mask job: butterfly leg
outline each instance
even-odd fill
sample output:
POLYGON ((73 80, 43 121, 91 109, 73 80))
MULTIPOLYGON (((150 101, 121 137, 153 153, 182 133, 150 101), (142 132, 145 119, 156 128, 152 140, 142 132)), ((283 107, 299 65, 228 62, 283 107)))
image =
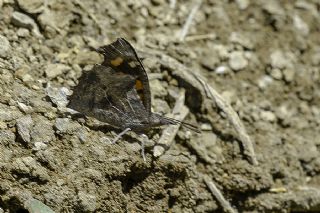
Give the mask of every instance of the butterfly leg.
POLYGON ((140 136, 142 136, 141 147, 141 154, 143 158, 144 162, 146 162, 145 151, 145 143, 149 141, 149 137, 148 139, 147 135, 143 134, 140 136))
POLYGON ((127 128, 120 133, 112 140, 111 144, 113 144, 117 142, 121 137, 129 131, 132 129, 129 128, 127 128))

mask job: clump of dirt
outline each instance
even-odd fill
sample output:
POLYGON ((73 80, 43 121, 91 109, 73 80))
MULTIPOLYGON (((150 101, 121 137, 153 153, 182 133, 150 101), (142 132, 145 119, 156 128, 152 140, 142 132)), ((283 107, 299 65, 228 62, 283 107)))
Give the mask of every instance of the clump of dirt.
POLYGON ((88 1, 0 0, 0 136, 0 212, 40 211, 71 212, 237 212, 295 212, 320 211, 320 83, 320 8, 318 0, 275 1, 252 1, 246 0, 224 1, 167 1, 163 0, 143 1, 88 1), (161 134, 161 129, 155 130, 149 135, 153 142, 146 145, 146 162, 141 158, 139 136, 130 133, 114 145, 109 143, 119 130, 111 131, 109 127, 93 119, 73 116, 64 107, 71 92, 82 72, 90 70, 93 64, 101 62, 101 57, 93 49, 110 43, 119 37, 125 37, 140 51, 150 79, 153 110, 165 114, 170 113, 179 91, 186 90, 186 104, 190 111, 185 121, 196 125, 203 131, 199 135, 181 127, 175 139, 175 143, 159 158, 153 158, 152 151, 161 134), (246 157, 237 133, 218 107, 210 110, 198 91, 186 80, 178 76, 170 64, 162 64, 152 51, 174 58, 194 73, 205 76, 207 83, 217 90, 238 114, 254 144, 258 165, 252 165, 246 157), (210 183, 214 184, 220 195, 213 192, 210 183), (186 29, 189 17, 191 25, 186 29))

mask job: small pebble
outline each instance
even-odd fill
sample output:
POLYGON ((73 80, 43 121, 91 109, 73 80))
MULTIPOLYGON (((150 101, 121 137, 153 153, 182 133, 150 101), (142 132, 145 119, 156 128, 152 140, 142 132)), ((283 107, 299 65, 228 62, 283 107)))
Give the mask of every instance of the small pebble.
POLYGON ((212 126, 208 123, 204 123, 200 125, 202 126, 200 127, 202 131, 211 131, 212 130, 212 126))
POLYGON ((16 11, 12 13, 12 15, 11 20, 13 24, 19 27, 26 28, 32 31, 34 34, 35 35, 39 37, 43 37, 42 36, 37 25, 33 19, 27 15, 23 14, 24 13, 16 12, 16 11))
POLYGON ((277 69, 272 69, 270 73, 270 74, 273 78, 277 80, 281 80, 282 78, 282 74, 281 70, 277 69))
POLYGON ((262 77, 258 80, 258 85, 260 89, 264 89, 268 86, 272 84, 273 80, 270 76, 266 75, 262 77))
POLYGON ((57 88, 51 87, 49 84, 46 89, 46 93, 49 97, 51 101, 59 107, 65 107, 68 103, 68 101, 67 96, 70 95, 71 91, 67 88, 65 87, 57 88))
POLYGON ((33 145, 33 150, 36 151, 43 150, 47 148, 47 144, 46 144, 42 142, 35 142, 33 145))
POLYGON ((20 67, 17 71, 16 69, 15 76, 24 82, 29 82, 34 81, 33 77, 29 74, 30 70, 30 67, 28 66, 24 66, 20 67))
POLYGON ((52 79, 72 69, 68 66, 63 64, 55 63, 57 64, 50 64, 46 67, 45 72, 46 76, 50 79, 52 79))
POLYGON ((220 74, 225 74, 228 70, 229 69, 225 66, 219 66, 215 69, 215 73, 220 74))
POLYGON ((254 47, 254 43, 250 39, 249 37, 244 35, 244 34, 237 32, 232 32, 229 38, 230 42, 237 44, 239 44, 243 47, 247 48, 248 49, 253 49, 254 47))
POLYGON ((32 128, 33 124, 33 121, 30 115, 27 115, 22 117, 18 119, 17 120, 17 124, 16 122, 17 128, 18 134, 19 134, 23 141, 29 143, 31 140, 30 132, 32 128))
POLYGON ((0 36, 0 57, 2 58, 6 58, 10 55, 9 54, 11 47, 9 42, 7 38, 1 35, 0 36))
POLYGON ((171 112, 171 110, 168 104, 165 100, 159 99, 155 99, 152 104, 154 111, 156 111, 158 113, 162 114, 166 114, 171 112))
POLYGON ((30 34, 29 30, 24 28, 19 28, 17 31, 17 35, 20 37, 28 37, 30 34))
POLYGON ((302 34, 300 35, 306 36, 308 35, 310 30, 308 24, 301 19, 301 17, 297 15, 294 15, 293 20, 293 24, 296 29, 296 32, 302 34))
POLYGON ((21 111, 25 113, 29 113, 32 112, 32 107, 30 106, 25 105, 24 103, 18 102, 17 105, 18 103, 18 107, 21 111))
POLYGON ((246 58, 245 58, 243 53, 239 51, 235 51, 230 54, 229 63, 230 67, 235 71, 238 71, 244 68, 248 65, 248 62, 246 58))
POLYGON ((292 69, 288 69, 290 68, 283 70, 284 81, 285 80, 287 82, 292 82, 294 79, 295 75, 295 71, 292 69))
POLYGON ((209 70, 214 70, 218 63, 219 63, 219 59, 215 52, 211 53, 210 52, 205 55, 206 56, 201 57, 201 62, 199 63, 201 63, 203 67, 207 68, 209 70))
POLYGON ((282 69, 288 66, 289 64, 287 63, 289 63, 282 51, 278 50, 277 50, 273 52, 272 52, 270 56, 271 66, 274 68, 282 69))
POLYGON ((217 53, 219 57, 220 60, 224 60, 228 58, 229 54, 227 47, 226 47, 222 45, 216 45, 215 44, 214 49, 217 53))
POLYGON ((86 142, 88 137, 88 133, 85 129, 81 128, 78 132, 77 130, 77 135, 79 139, 82 143, 86 142))
POLYGON ((244 10, 248 7, 250 3, 249 0, 236 0, 236 4, 237 4, 240 10, 244 10))
POLYGON ((203 143, 204 146, 207 147, 211 147, 215 145, 217 141, 217 135, 211 132, 205 132, 205 133, 201 135, 203 143))
POLYGON ((150 85, 151 89, 151 91, 153 91, 154 98, 155 97, 162 97, 166 96, 168 92, 167 91, 167 90, 159 80, 155 79, 154 79, 150 85))
POLYGON ((260 114, 260 118, 265 121, 270 122, 274 122, 276 120, 276 116, 273 112, 269 111, 261 111, 260 114))

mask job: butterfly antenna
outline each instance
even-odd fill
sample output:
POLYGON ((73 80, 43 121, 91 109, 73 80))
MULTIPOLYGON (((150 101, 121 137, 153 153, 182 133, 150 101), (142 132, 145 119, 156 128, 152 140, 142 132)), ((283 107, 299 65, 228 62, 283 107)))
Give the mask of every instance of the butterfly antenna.
POLYGON ((186 128, 188 128, 188 129, 198 133, 200 133, 202 132, 198 129, 199 128, 191 124, 178 120, 172 118, 164 117, 162 118, 167 122, 169 123, 167 124, 171 124, 175 125, 180 124, 186 128))

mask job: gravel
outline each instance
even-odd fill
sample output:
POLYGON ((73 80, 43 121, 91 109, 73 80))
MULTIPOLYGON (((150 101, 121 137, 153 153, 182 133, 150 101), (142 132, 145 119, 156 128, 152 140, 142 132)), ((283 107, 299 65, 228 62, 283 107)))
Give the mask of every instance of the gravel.
POLYGON ((0 36, 0 56, 1 58, 5 58, 9 57, 10 50, 11 48, 10 44, 8 40, 5 36, 1 35, 0 36))

